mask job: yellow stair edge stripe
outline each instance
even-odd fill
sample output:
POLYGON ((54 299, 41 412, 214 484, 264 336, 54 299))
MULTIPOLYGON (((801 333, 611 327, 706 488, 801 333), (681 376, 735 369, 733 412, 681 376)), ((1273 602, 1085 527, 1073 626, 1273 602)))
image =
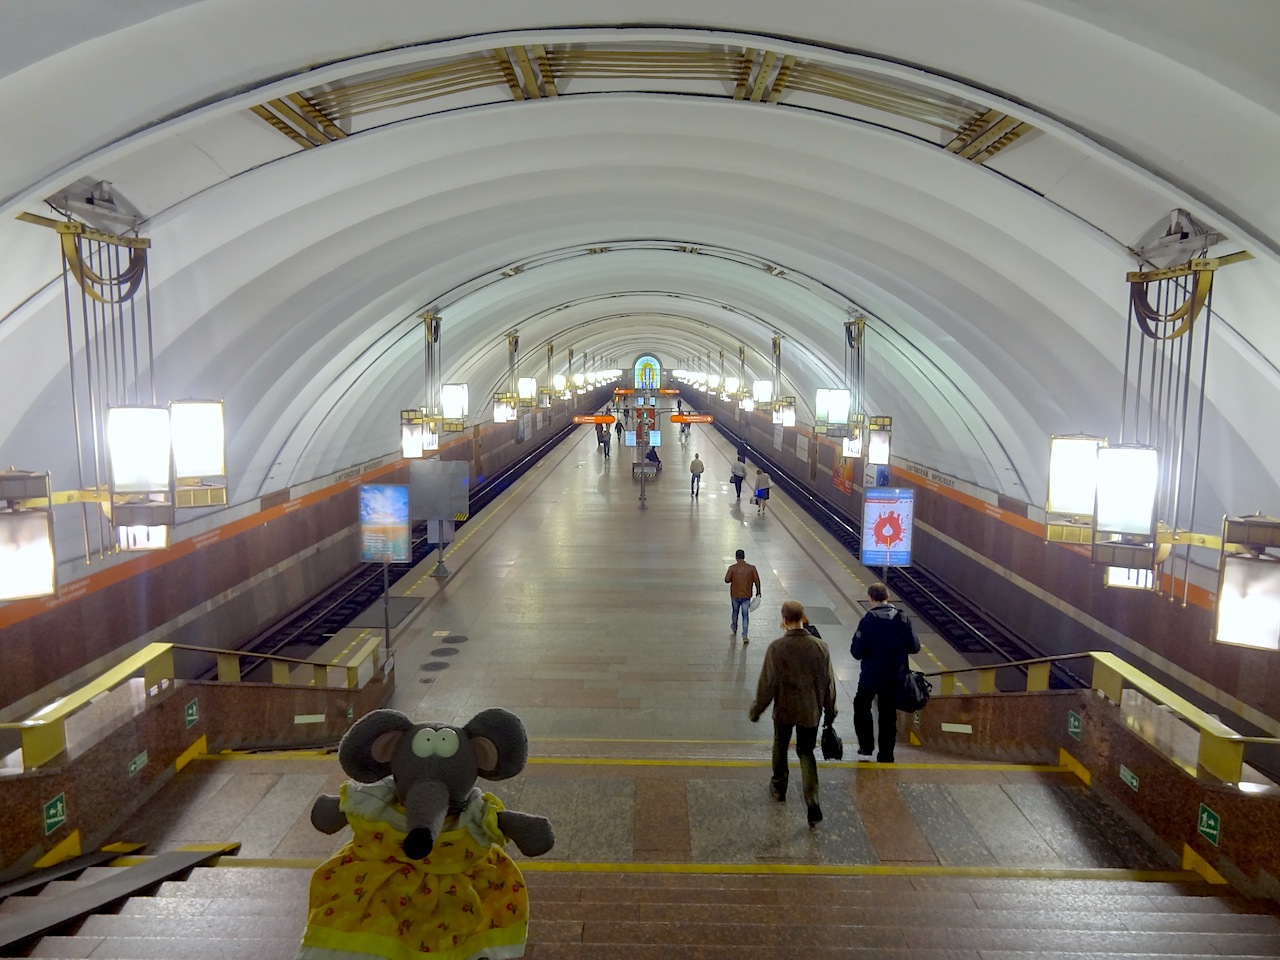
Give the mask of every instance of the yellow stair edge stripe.
MULTIPOLYGON (((1175 883, 1204 883, 1206 879, 1193 870, 1144 870, 1120 868, 1039 868, 918 864, 863 865, 606 862, 572 862, 522 859, 517 861, 522 871, 534 873, 601 873, 776 876, 781 875, 816 876, 921 876, 1029 879, 1067 879, 1175 883)), ((248 858, 218 858, 212 866, 315 870, 329 858, 248 858)), ((149 857, 126 857, 119 860, 143 862, 149 857)), ((133 865, 114 861, 112 865, 133 865)))
MULTIPOLYGON (((756 759, 574 757, 563 756, 529 757, 528 765, 571 766, 620 766, 727 768, 768 768, 771 762, 767 756, 756 759)), ((830 761, 818 760, 818 767, 829 769, 852 769, 861 768, 953 771, 1006 771, 1060 773, 1073 772, 1070 764, 990 763, 899 763, 884 764, 868 761, 830 761)), ((239 753, 227 751, 222 753, 196 756, 194 760, 310 760, 319 757, 336 759, 336 752, 300 751, 281 751, 270 753, 239 753)))

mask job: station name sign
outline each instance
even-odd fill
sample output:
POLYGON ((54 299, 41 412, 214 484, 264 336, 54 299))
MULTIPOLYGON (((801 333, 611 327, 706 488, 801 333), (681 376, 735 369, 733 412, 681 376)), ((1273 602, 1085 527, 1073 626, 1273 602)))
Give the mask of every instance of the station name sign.
POLYGON ((690 424, 699 423, 712 423, 714 419, 713 415, 709 414, 673 414, 670 419, 672 423, 686 423, 690 424))
POLYGON ((615 422, 615 418, 611 415, 603 414, 595 415, 574 415, 572 419, 574 424, 611 424, 615 422))

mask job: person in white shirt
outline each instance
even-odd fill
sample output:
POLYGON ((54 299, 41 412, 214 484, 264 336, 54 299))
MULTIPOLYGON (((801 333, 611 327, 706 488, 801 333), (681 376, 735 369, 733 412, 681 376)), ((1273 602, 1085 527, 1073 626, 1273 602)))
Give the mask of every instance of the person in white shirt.
POLYGON ((700 489, 700 478, 705 469, 705 463, 700 460, 699 456, 696 452, 690 465, 691 477, 691 497, 697 497, 700 489))
POLYGON ((736 491, 736 500, 740 501, 742 488, 742 484, 747 474, 747 470, 744 457, 739 456, 731 469, 731 481, 735 487, 736 491))

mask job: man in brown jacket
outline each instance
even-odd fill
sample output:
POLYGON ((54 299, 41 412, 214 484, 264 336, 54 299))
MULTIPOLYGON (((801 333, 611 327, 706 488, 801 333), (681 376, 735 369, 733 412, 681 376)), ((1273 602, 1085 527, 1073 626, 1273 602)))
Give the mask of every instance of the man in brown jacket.
POLYGON ((824 819, 820 806, 815 751, 819 722, 825 717, 826 726, 832 725, 837 714, 835 680, 827 645, 810 634, 803 625, 805 613, 802 603, 788 600, 782 604, 781 613, 785 634, 772 642, 767 649, 755 699, 749 711, 749 719, 755 723, 769 704, 773 703, 774 734, 770 793, 774 800, 784 803, 788 781, 788 747, 794 730, 808 822, 812 826, 824 819))
POLYGON ((737 635, 739 616, 741 616, 743 644, 748 642, 749 606, 753 589, 756 597, 761 596, 761 581, 756 567, 745 562, 745 552, 740 549, 735 552, 736 562, 728 568, 724 579, 730 586, 731 610, 731 635, 737 635))

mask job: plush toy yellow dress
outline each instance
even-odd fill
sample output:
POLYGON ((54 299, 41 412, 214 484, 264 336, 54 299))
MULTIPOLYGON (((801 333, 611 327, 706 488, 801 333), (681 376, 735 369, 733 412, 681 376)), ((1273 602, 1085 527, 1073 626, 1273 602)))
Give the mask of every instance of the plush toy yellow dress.
POLYGON ((502 848, 508 840, 498 829, 497 814, 505 808, 497 798, 475 787, 461 814, 449 818, 426 859, 410 861, 401 849, 408 825, 389 780, 367 785, 348 780, 340 789, 340 804, 355 835, 335 856, 315 870, 310 887, 308 924, 296 960, 334 960, 375 957, 391 960, 466 960, 483 957, 498 960, 523 956, 527 937, 528 899, 520 869, 502 848))

